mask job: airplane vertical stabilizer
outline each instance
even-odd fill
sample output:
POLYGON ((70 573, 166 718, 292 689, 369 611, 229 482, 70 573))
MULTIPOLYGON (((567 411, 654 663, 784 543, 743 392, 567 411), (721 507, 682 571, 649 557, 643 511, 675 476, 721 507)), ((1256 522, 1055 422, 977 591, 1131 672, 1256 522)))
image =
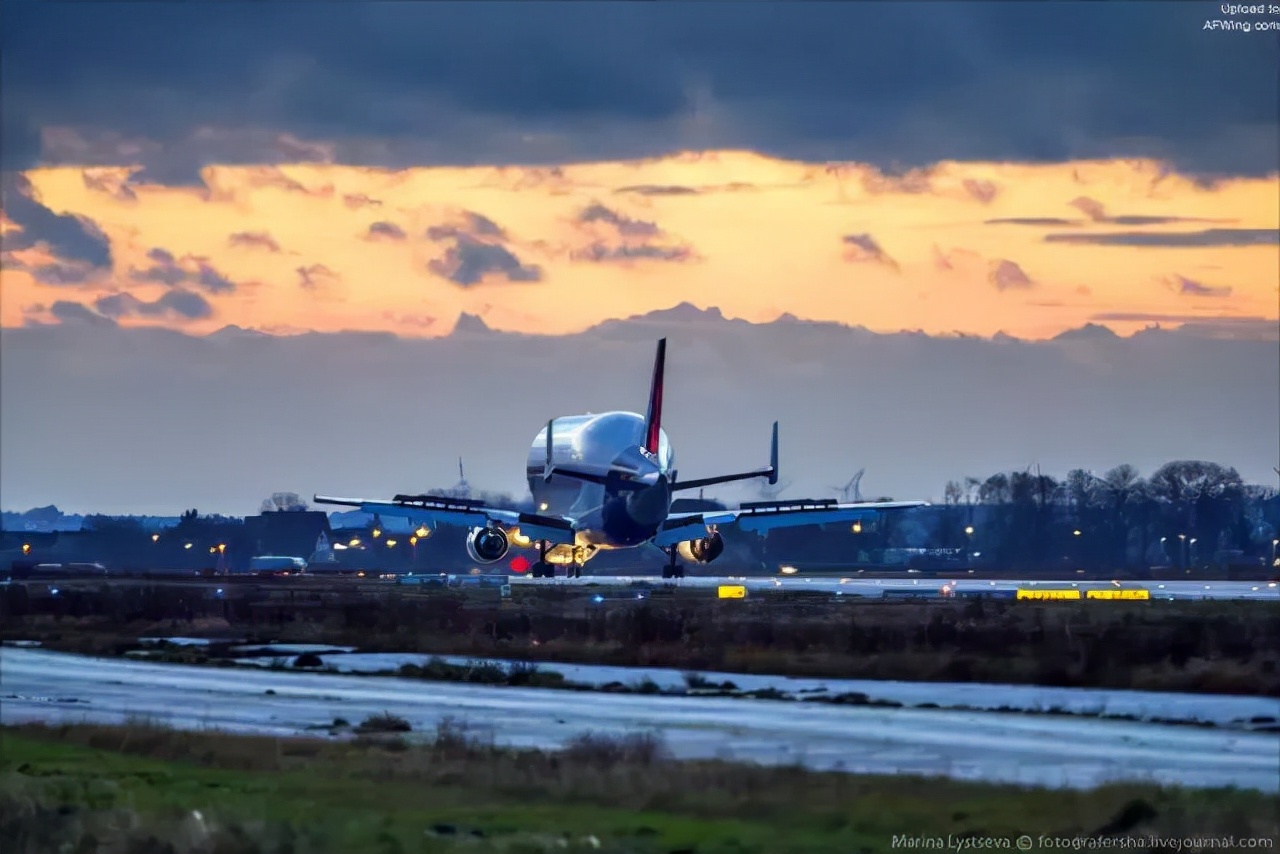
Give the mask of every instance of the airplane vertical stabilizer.
POLYGON ((652 454, 656 454, 658 450, 664 387, 664 376, 666 337, 658 341, 645 424, 644 449, 652 454))

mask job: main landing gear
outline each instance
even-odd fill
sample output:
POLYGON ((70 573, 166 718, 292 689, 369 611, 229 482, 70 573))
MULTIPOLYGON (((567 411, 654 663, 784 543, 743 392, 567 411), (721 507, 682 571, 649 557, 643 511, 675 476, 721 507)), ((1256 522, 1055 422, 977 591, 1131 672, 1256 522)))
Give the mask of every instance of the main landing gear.
MULTIPOLYGON (((540 556, 538 560, 531 569, 530 576, 534 578, 555 578, 555 566, 547 561, 546 557, 549 545, 544 541, 538 544, 540 556)), ((566 578, 582 578, 582 567, 581 554, 575 549, 575 561, 566 568, 566 578)))
POLYGON ((674 546, 663 549, 668 557, 668 565, 663 569, 662 578, 667 579, 682 578, 685 576, 684 567, 678 564, 678 555, 677 550, 674 546))

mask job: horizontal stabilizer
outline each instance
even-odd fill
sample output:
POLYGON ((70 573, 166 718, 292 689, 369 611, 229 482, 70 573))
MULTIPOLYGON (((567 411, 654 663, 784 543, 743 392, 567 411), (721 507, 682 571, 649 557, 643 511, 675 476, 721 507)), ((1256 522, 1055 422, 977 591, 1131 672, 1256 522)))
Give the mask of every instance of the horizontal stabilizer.
POLYGON ((772 429, 770 460, 769 466, 751 471, 683 481, 673 484, 672 491, 678 491, 696 489, 719 484, 757 478, 766 478, 769 485, 775 485, 778 481, 778 422, 774 422, 772 429))

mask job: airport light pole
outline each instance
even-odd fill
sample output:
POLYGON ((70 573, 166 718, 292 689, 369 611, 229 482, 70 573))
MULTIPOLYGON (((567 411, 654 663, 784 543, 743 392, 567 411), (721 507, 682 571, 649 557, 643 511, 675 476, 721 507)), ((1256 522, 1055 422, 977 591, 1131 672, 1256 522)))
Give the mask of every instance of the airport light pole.
POLYGON ((1184 570, 1189 569, 1187 558, 1187 547, 1186 542, 1187 538, 1186 534, 1179 534, 1178 536, 1181 541, 1181 548, 1183 560, 1182 567, 1184 570))
MULTIPOLYGON (((1197 538, 1192 537, 1188 541, 1188 559, 1190 563, 1190 557, 1194 552, 1193 545, 1197 542, 1197 538)), ((1190 568, 1190 565, 1187 567, 1190 568)))
POLYGON ((1271 561, 1273 566, 1275 566, 1277 562, 1277 546, 1280 546, 1280 538, 1272 539, 1272 550, 1271 561))

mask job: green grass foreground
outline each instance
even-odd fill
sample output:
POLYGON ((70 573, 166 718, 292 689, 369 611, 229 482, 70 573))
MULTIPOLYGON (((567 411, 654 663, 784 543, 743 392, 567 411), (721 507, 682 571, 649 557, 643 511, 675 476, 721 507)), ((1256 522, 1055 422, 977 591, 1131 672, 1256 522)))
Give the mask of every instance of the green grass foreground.
POLYGON ((1194 791, 1128 783, 1087 791, 1056 791, 905 777, 870 777, 714 762, 673 762, 659 738, 583 736, 560 754, 499 749, 476 740, 456 723, 444 722, 434 737, 400 736, 396 719, 370 720, 354 740, 287 739, 169 730, 143 722, 119 726, 0 727, 0 836, 5 854, 63 851, 218 854, 265 854, 596 851, 644 854, 875 852, 891 850, 895 835, 1013 839, 1022 834, 1271 837, 1280 835, 1273 797, 1234 790, 1194 791))

